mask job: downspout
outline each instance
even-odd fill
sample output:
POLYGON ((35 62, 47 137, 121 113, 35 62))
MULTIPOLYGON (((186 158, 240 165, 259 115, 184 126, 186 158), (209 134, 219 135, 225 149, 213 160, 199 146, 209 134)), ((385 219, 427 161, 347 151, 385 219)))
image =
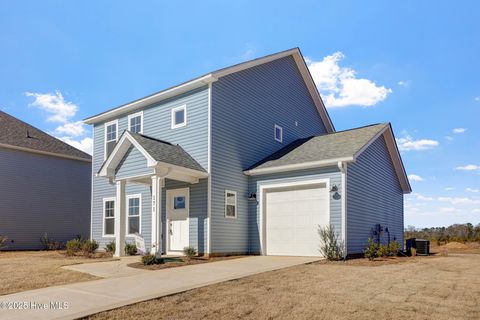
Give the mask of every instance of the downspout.
POLYGON ((346 202, 347 194, 346 182, 347 180, 347 162, 339 161, 337 165, 341 173, 341 192, 342 196, 341 198, 342 204, 341 202, 342 224, 342 230, 341 234, 345 250, 344 255, 344 259, 348 255, 347 234, 347 206, 346 208, 347 200, 346 202))

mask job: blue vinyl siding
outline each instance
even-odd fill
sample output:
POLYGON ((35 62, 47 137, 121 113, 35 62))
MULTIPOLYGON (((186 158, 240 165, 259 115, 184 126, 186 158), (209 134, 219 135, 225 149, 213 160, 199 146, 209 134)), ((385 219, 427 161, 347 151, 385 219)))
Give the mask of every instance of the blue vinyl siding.
MULTIPOLYGON (((336 185, 338 188, 340 196, 342 197, 341 174, 338 167, 326 167, 324 168, 319 168, 263 175, 250 177, 249 182, 249 193, 253 192, 257 194, 257 200, 260 196, 257 186, 257 182, 268 180, 279 180, 289 178, 302 178, 302 179, 311 177, 317 179, 330 179, 330 186, 336 185)), ((250 253, 260 253, 260 217, 259 215, 257 201, 249 201, 249 215, 250 253)), ((335 228, 338 235, 341 236, 342 230, 342 203, 341 198, 335 199, 333 197, 333 193, 330 192, 330 222, 335 228)))
POLYGON ((119 179, 138 176, 149 175, 153 174, 153 169, 147 167, 147 160, 141 153, 137 148, 131 147, 124 157, 120 163, 117 168, 116 177, 119 179))
POLYGON ((286 57, 274 61, 223 77, 212 84, 212 159, 211 168, 212 182, 211 233, 211 249, 213 253, 240 252, 249 252, 249 216, 247 195, 248 191, 248 177, 243 174, 243 170, 298 138, 316 135, 326 132, 317 110, 300 73, 292 57, 286 57), (237 191, 237 219, 224 218, 224 198, 225 190, 237 191), (283 127, 283 144, 274 140, 274 127, 275 123, 283 127))
MULTIPOLYGON (((143 133, 148 136, 167 141, 171 143, 178 144, 200 163, 204 168, 208 168, 208 87, 203 87, 147 107, 133 111, 133 113, 143 110, 143 133), (187 126, 171 130, 171 109, 181 105, 187 105, 187 126)), ((104 123, 115 119, 108 120, 94 125, 93 172, 92 238, 100 242, 101 249, 114 238, 102 238, 103 216, 103 198, 116 196, 116 190, 115 185, 109 184, 108 179, 95 176, 104 161, 104 123)), ((146 246, 149 247, 151 242, 151 191, 150 186, 127 183, 126 194, 142 193, 142 228, 141 232, 145 239, 146 246)), ((146 160, 138 150, 133 150, 126 156, 118 173, 120 177, 127 177, 133 174, 140 174, 149 173, 151 169, 145 168, 146 160)), ((127 129, 128 121, 128 114, 124 114, 119 120, 118 136, 127 129)), ((205 194, 205 207, 207 198, 205 194)))
POLYGON ((89 237, 90 225, 91 163, 10 149, 0 148, 0 235, 5 235, 9 239, 7 250, 44 249, 39 239, 46 232, 50 238, 64 243, 78 235, 89 237))
MULTIPOLYGON (((348 165, 347 174, 347 238, 348 254, 362 253, 373 228, 377 223, 389 228, 391 240, 395 239, 403 246, 403 194, 383 137, 381 136, 358 157, 356 162, 348 165)), ((387 236, 385 233, 382 237, 382 242, 386 242, 387 236)))

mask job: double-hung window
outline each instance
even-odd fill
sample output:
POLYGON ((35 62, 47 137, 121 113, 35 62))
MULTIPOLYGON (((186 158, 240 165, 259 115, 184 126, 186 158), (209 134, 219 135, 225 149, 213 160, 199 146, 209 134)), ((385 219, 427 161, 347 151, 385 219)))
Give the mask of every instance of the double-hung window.
POLYGON ((128 123, 129 131, 136 133, 143 133, 143 112, 139 112, 128 116, 128 123))
POLYGON ((116 144, 118 137, 118 120, 114 120, 105 124, 105 160, 110 155, 114 148, 116 144))
POLYGON ((141 195, 139 194, 137 195, 131 195, 127 196, 127 235, 132 235, 137 233, 140 234, 141 222, 141 195))
POLYGON ((104 218, 103 229, 103 236, 114 236, 115 232, 115 202, 114 198, 107 198, 103 199, 103 214, 104 218))
POLYGON ((181 127, 186 126, 187 122, 187 110, 186 105, 182 105, 171 110, 171 128, 173 129, 181 127))
POLYGON ((226 190, 225 193, 225 217, 230 218, 236 218, 237 214, 237 193, 234 191, 230 191, 226 190))

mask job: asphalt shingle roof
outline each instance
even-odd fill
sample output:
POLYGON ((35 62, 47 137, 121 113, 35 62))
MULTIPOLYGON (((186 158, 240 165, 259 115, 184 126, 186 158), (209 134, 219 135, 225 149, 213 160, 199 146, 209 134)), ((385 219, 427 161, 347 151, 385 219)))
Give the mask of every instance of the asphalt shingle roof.
POLYGON ((199 171, 206 172, 206 171, 193 157, 180 146, 161 140, 160 140, 140 134, 130 132, 131 135, 155 160, 199 171))
POLYGON ((296 140, 278 151, 258 162, 245 170, 259 169, 317 161, 349 157, 353 156, 375 136, 390 124, 376 124, 363 127, 301 139, 296 140))
POLYGON ((1 144, 30 149, 36 151, 47 152, 60 155, 79 158, 87 160, 91 160, 91 156, 85 152, 81 151, 58 139, 34 127, 0 110, 0 144, 1 144))

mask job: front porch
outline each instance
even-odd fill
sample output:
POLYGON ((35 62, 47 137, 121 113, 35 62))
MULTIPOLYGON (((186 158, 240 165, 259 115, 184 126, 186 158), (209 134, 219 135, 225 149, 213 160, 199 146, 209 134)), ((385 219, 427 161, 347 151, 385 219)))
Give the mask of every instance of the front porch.
POLYGON ((125 256, 125 243, 135 235, 140 235, 145 241, 145 250, 154 254, 178 254, 187 246, 195 246, 198 251, 208 252, 204 242, 200 249, 200 237, 203 243, 208 233, 207 194, 206 190, 208 173, 185 151, 179 146, 138 134, 126 131, 122 135, 117 144, 100 169, 98 175, 107 179, 112 184, 116 184, 114 229, 115 249, 115 257, 125 256), (192 191, 195 198, 192 204, 191 197, 192 191), (192 226, 198 230, 191 230, 192 226))

